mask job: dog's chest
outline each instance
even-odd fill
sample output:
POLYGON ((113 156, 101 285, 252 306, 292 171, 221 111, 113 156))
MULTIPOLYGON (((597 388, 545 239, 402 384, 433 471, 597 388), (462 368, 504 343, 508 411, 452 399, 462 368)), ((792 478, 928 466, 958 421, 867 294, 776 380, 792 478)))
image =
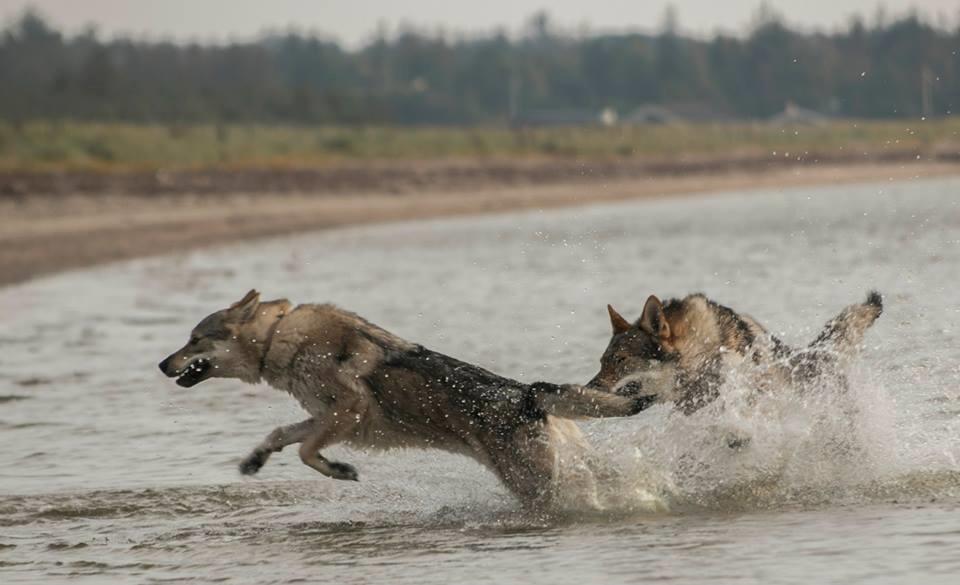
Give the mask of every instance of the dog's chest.
POLYGON ((305 410, 312 415, 322 414, 334 403, 339 389, 336 380, 302 369, 297 369, 282 374, 270 381, 271 386, 284 391, 291 395, 301 406, 305 410))

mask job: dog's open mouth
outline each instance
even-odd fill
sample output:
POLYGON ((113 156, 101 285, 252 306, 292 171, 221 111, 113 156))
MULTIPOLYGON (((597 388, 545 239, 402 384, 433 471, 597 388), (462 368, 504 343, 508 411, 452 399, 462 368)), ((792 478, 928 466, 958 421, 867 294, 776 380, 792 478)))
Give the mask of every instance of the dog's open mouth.
POLYGON ((176 383, 182 387, 188 388, 204 380, 209 372, 211 365, 209 360, 201 358, 190 363, 177 378, 176 383))

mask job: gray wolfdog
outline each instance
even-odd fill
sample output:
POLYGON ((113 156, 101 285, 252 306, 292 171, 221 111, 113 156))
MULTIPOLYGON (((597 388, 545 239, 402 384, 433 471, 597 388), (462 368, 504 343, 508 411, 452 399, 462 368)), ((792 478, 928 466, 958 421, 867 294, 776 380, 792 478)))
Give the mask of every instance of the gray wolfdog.
POLYGON ((576 425, 566 418, 630 416, 650 406, 653 400, 642 396, 629 397, 575 386, 545 383, 523 384, 406 341, 355 315, 328 304, 306 304, 295 307, 285 299, 261 303, 257 291, 250 291, 242 300, 203 319, 193 330, 188 343, 158 364, 162 372, 187 388, 213 377, 234 378, 249 383, 263 382, 291 394, 310 415, 308 420, 275 429, 239 466, 244 475, 256 473, 273 453, 298 442, 301 462, 332 479, 357 480, 357 472, 350 464, 326 460, 319 451, 340 441, 357 447, 390 448, 435 448, 469 456, 493 471, 506 487, 527 506, 549 506, 555 500, 558 448, 563 442, 583 442, 576 425))
POLYGON ((804 384, 830 376, 844 387, 846 383, 842 368, 857 352, 866 331, 883 312, 882 295, 871 291, 865 302, 849 306, 828 322, 817 338, 806 347, 798 350, 788 347, 752 318, 738 313, 699 294, 662 302, 655 296, 649 296, 640 318, 632 324, 607 305, 614 333, 602 357, 600 370, 586 387, 624 394, 654 396, 657 402, 673 403, 683 413, 690 414, 717 398, 727 373, 744 364, 752 374, 751 386, 761 390, 791 385, 802 388, 804 384))

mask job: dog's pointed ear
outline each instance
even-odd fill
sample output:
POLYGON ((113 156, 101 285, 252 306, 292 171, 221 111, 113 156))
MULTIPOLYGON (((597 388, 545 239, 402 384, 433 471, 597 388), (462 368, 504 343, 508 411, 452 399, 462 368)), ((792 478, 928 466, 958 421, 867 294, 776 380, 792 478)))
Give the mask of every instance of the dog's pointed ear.
POLYGON ((670 339, 670 327, 664 315, 662 303, 655 295, 651 295, 646 302, 638 324, 640 329, 651 335, 664 339, 670 339))
POLYGON ((613 335, 616 335, 625 332, 631 328, 631 324, 615 310, 612 306, 608 304, 607 307, 608 312, 611 322, 613 335))
POLYGON ((228 310, 231 314, 236 316, 241 321, 250 321, 255 317, 260 304, 260 293, 252 288, 243 298, 230 306, 228 310))

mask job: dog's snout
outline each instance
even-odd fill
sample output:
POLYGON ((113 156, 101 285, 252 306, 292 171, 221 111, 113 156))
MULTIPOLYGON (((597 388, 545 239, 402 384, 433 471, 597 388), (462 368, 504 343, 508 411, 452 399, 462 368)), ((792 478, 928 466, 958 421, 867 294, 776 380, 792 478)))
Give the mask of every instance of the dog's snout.
POLYGON ((158 366, 159 368, 166 376, 171 377, 175 375, 175 373, 172 373, 169 369, 170 362, 172 356, 168 356, 168 357, 161 361, 158 366))

